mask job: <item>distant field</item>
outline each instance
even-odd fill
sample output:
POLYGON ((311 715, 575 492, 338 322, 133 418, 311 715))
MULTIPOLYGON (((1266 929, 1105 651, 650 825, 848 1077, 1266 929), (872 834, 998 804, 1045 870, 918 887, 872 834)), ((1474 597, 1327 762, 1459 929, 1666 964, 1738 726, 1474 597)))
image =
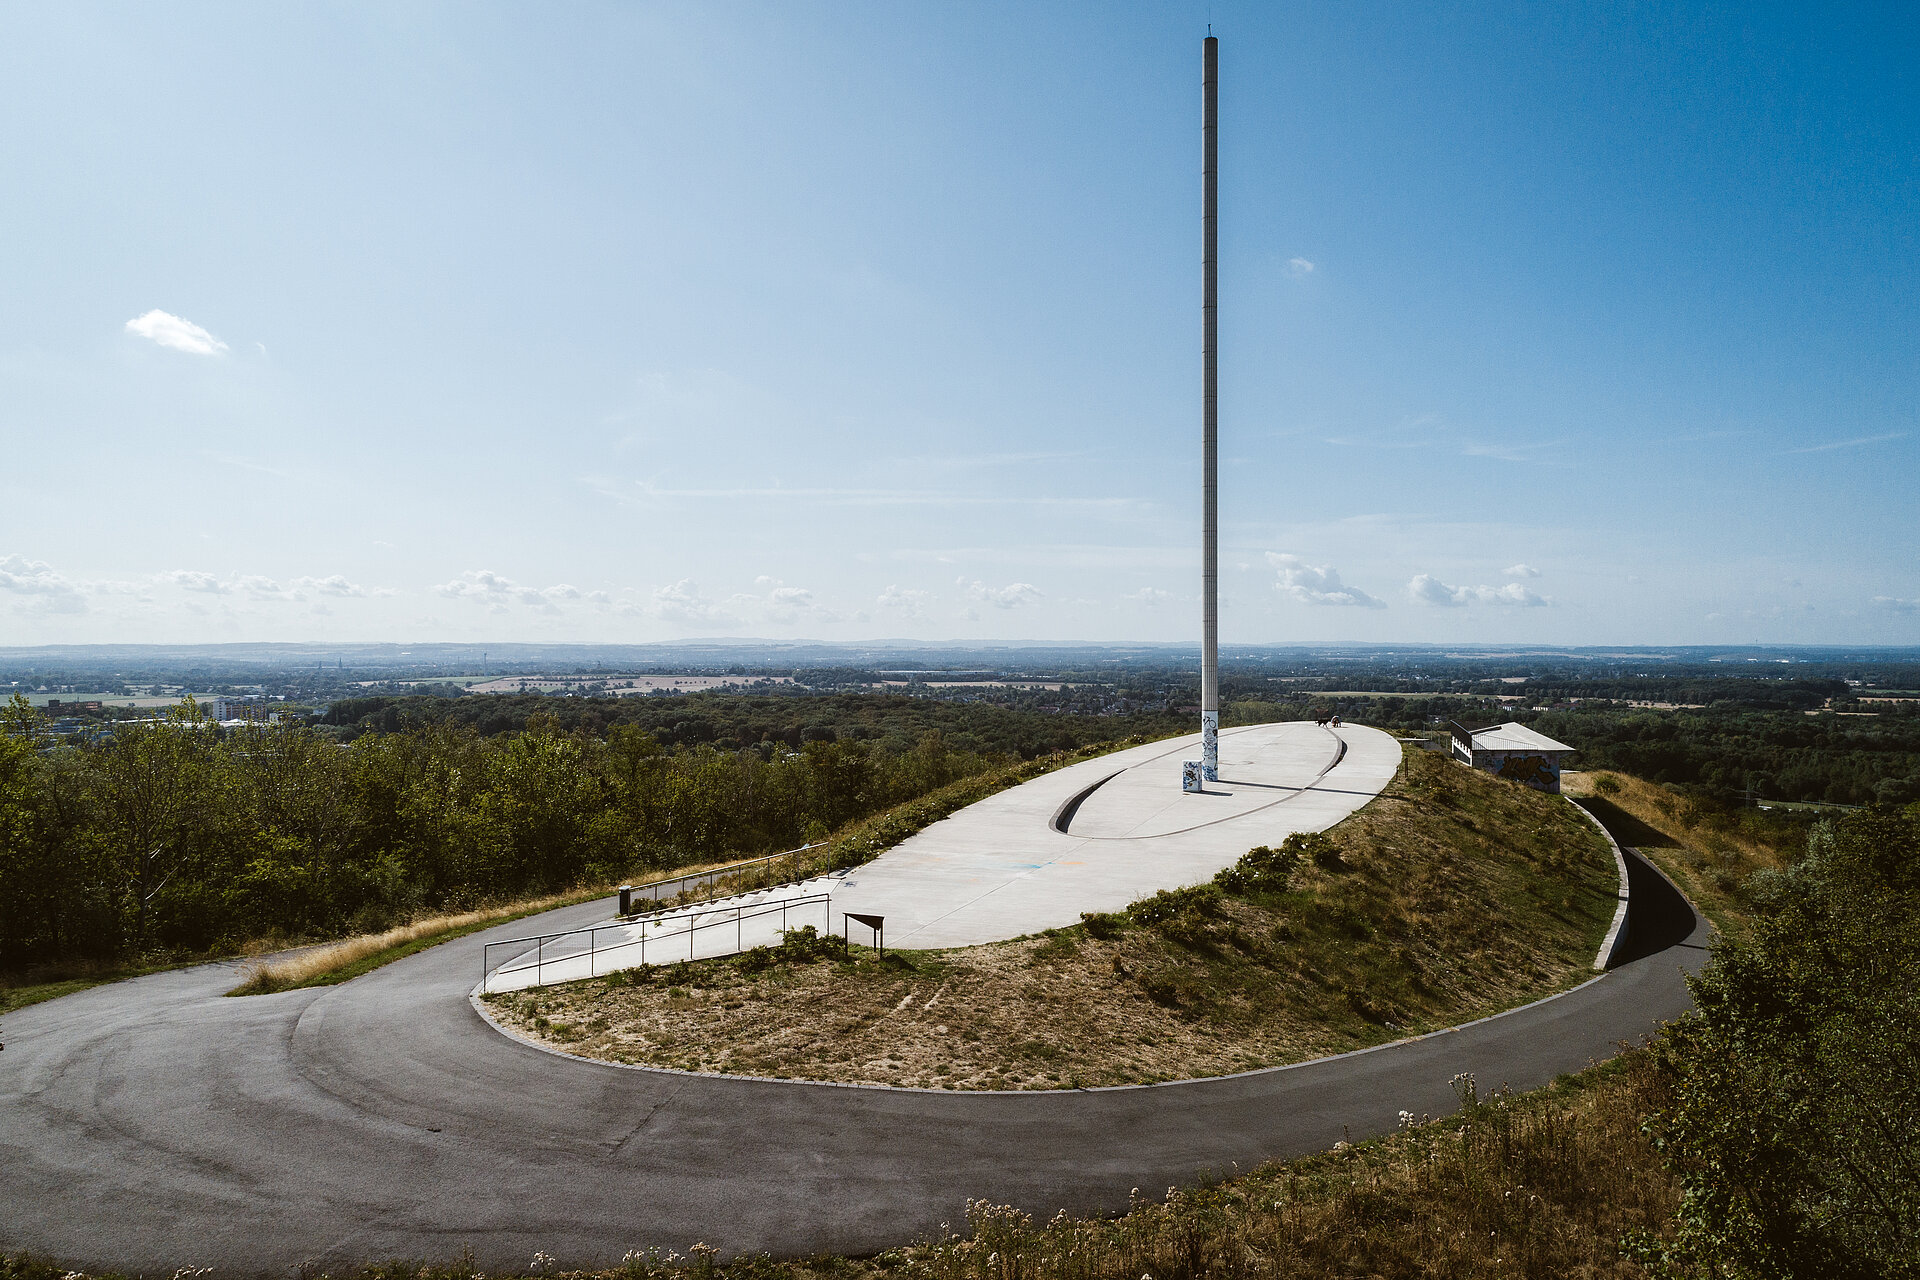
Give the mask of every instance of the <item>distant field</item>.
POLYGON ((885 680, 870 686, 877 688, 910 687, 915 684, 929 688, 1001 688, 1058 691, 1071 686, 1061 682, 1011 680, 951 681, 927 681, 885 680))
POLYGON ((604 685, 608 694, 672 692, 680 693, 695 692, 759 682, 774 683, 792 683, 792 677, 755 675, 749 676, 622 675, 616 674, 552 679, 521 677, 503 677, 469 685, 469 693, 561 692, 591 685, 604 685))
MULTIPOLYGON (((99 693, 29 693, 24 695, 32 706, 43 709, 52 699, 64 703, 99 702, 106 706, 143 708, 157 708, 177 705, 184 695, 174 696, 129 696, 99 693)), ((195 695, 201 698, 213 695, 195 695)))

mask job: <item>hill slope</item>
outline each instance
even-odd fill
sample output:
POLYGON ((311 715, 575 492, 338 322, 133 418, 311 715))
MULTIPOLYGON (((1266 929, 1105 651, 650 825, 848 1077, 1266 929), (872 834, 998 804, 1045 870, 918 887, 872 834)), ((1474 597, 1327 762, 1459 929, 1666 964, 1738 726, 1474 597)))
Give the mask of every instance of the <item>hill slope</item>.
POLYGON ((1455 1024, 1584 981, 1616 904, 1617 875, 1604 839, 1568 803, 1413 750, 1387 792, 1322 837, 1296 838, 1292 868, 1237 892, 1185 891, 1043 936, 972 948, 839 960, 832 948, 797 944, 774 952, 644 971, 491 999, 493 1014, 517 1032, 578 1054, 622 1062, 795 1078, 976 1089, 1094 1086, 1215 1075, 1323 1055, 1455 1024))

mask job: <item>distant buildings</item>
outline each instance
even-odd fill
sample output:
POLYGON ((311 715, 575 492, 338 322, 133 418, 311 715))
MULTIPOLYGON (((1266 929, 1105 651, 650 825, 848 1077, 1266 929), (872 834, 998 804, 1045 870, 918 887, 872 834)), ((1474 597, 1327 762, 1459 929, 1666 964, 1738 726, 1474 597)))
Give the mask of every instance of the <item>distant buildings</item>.
POLYGON ((1468 765, 1546 792, 1559 794, 1562 761, 1576 750, 1516 722, 1472 731, 1456 722, 1449 722, 1452 738, 1452 753, 1455 758, 1468 765))

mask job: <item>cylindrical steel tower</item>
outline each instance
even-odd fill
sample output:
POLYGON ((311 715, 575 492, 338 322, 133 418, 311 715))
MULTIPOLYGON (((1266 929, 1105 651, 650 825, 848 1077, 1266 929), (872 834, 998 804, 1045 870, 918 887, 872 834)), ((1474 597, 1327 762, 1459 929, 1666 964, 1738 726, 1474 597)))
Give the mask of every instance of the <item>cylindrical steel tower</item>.
POLYGON ((1204 40, 1203 69, 1203 611, 1201 712, 1202 716, 1202 773, 1206 781, 1218 780, 1218 743, 1219 702, 1218 683, 1217 516, 1217 174, 1218 40, 1210 34, 1204 40))

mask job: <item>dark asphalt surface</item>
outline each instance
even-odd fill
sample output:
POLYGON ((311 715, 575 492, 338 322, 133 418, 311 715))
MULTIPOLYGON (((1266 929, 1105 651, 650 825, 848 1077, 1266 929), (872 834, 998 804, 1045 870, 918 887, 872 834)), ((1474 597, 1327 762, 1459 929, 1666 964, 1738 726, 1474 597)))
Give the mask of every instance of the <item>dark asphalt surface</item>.
POLYGON ((568 1266, 615 1262, 629 1249, 709 1243, 726 1251, 869 1253, 960 1222, 969 1197, 1013 1203, 1041 1214, 1123 1209, 1132 1187, 1158 1197, 1169 1185, 1392 1130, 1400 1110, 1439 1115, 1454 1108, 1449 1078, 1471 1070, 1482 1086, 1533 1087, 1607 1057, 1689 1007, 1682 975, 1703 965, 1708 929, 1666 880, 1631 853, 1630 961, 1572 993, 1476 1024, 1378 1049, 1244 1076, 1121 1090, 1010 1094, 916 1092, 681 1075, 568 1060, 500 1035, 468 1003, 484 941, 605 919, 608 903, 588 904, 435 947, 337 988, 225 999, 238 967, 220 964, 107 985, 8 1015, 0 1072, 0 1250, 41 1252, 71 1265, 167 1275, 188 1264, 253 1276, 390 1259, 450 1260, 466 1248, 486 1268, 524 1268, 539 1249, 568 1266))

